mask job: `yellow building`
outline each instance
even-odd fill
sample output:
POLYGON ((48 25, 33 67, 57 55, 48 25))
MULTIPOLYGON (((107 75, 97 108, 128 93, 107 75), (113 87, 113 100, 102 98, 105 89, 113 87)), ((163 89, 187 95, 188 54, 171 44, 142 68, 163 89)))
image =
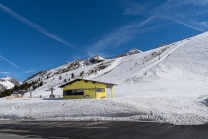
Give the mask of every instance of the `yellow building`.
POLYGON ((117 84, 115 84, 102 82, 90 80, 80 79, 76 79, 72 81, 67 83, 60 86, 58 87, 63 88, 63 98, 66 99, 74 99, 91 98, 110 98, 114 97, 114 91, 113 86, 117 84))

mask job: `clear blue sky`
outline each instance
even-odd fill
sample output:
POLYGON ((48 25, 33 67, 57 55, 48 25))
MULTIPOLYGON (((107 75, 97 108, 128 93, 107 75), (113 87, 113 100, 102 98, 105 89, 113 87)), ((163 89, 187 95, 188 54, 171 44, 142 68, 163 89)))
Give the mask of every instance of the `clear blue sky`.
POLYGON ((208 29, 208 0, 202 0, 153 0, 0 0, 0 77, 11 76, 22 82, 31 75, 40 71, 53 68, 74 60, 85 59, 96 55, 100 55, 106 58, 114 57, 134 47, 143 51, 146 51, 157 47, 164 42, 171 43, 197 34, 208 29))

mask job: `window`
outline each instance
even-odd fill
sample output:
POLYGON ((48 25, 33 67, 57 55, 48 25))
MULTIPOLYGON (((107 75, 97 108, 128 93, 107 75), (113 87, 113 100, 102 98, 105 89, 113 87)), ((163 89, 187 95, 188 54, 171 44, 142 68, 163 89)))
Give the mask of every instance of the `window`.
POLYGON ((82 89, 75 89, 71 90, 64 90, 63 94, 64 96, 75 95, 84 95, 84 90, 82 89))
POLYGON ((83 92, 85 91, 82 89, 75 89, 71 91, 73 92, 71 93, 83 92))
POLYGON ((96 88, 96 92, 105 92, 105 89, 103 88, 96 88))

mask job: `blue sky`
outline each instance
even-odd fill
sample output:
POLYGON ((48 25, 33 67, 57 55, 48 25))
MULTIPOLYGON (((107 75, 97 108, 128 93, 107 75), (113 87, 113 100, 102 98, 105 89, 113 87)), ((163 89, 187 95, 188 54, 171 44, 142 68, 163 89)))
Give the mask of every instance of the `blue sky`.
POLYGON ((106 58, 115 57, 124 52, 134 47, 143 51, 146 51, 157 47, 164 42, 171 43, 200 33, 208 29, 208 0, 159 0, 161 1, 145 0, 61 0, 0 0, 0 77, 11 76, 22 82, 32 75, 42 70, 51 69, 71 61, 85 59, 96 55, 100 55, 106 58))

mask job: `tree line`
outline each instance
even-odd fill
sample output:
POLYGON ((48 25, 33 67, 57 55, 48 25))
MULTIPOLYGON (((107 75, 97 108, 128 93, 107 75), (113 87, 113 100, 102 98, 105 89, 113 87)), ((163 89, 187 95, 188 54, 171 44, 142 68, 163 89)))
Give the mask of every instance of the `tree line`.
POLYGON ((43 85, 43 81, 38 81, 40 82, 34 82, 28 83, 26 82, 18 86, 16 85, 12 88, 11 89, 7 89, 1 92, 0 94, 0 98, 3 97, 10 96, 10 95, 15 93, 15 92, 19 94, 24 95, 24 93, 30 90, 30 89, 34 90, 39 87, 43 85))

